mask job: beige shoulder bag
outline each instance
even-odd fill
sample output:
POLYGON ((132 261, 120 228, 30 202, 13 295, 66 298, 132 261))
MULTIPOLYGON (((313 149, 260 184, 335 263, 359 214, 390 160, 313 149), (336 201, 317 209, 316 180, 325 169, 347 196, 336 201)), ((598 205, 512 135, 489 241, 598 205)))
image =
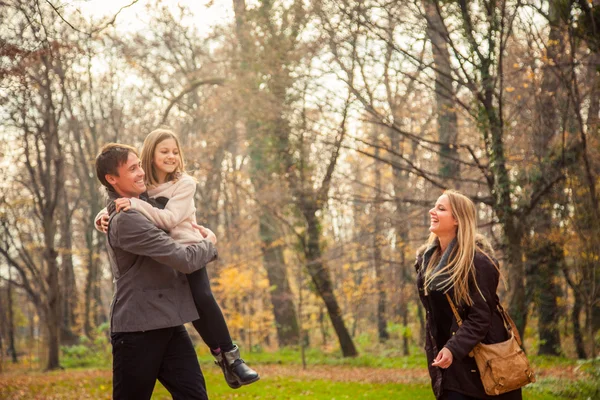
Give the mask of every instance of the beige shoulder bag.
MULTIPOLYGON (((498 309, 504 321, 505 327, 510 335, 509 339, 503 342, 492 344, 478 343, 468 355, 474 357, 479 371, 485 392, 489 395, 498 395, 515 390, 535 381, 535 375, 525 354, 521 347, 522 345, 521 339, 512 319, 500 304, 497 305, 498 309)), ((459 326, 459 328, 462 324, 462 320, 450 296, 446 293, 447 298, 459 326)))

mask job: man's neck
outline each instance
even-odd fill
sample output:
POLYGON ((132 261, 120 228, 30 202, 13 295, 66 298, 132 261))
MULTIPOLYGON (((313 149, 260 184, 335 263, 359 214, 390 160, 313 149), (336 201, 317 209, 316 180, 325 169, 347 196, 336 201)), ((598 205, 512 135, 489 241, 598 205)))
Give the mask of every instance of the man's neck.
POLYGON ((139 196, 132 196, 128 194, 126 194, 116 190, 108 190, 107 192, 110 199, 114 200, 118 198, 139 198, 139 196))

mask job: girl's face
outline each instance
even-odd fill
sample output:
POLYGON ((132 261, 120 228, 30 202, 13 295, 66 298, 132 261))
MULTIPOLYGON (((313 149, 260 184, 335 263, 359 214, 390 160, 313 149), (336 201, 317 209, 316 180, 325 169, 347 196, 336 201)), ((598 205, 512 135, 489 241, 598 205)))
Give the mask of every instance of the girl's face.
POLYGON ((180 163, 180 158, 179 149, 174 138, 168 138, 156 144, 153 157, 153 165, 159 174, 170 174, 176 171, 180 163))
POLYGON ((448 196, 445 194, 439 197, 434 207, 429 211, 430 217, 430 224, 429 231, 438 236, 442 236, 455 235, 458 223, 452 214, 452 210, 448 196))

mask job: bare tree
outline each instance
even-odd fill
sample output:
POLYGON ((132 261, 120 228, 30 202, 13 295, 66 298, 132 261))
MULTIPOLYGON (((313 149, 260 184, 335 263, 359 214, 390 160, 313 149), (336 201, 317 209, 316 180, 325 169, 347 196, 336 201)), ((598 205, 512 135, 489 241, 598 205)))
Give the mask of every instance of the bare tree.
POLYGON ((19 151, 14 154, 14 163, 21 166, 21 173, 15 175, 17 186, 7 199, 6 218, 11 218, 10 222, 5 219, 2 225, 2 241, 0 252, 19 277, 14 282, 25 290, 43 318, 46 328, 48 347, 47 369, 59 368, 59 345, 62 314, 62 296, 57 246, 59 201, 65 181, 63 147, 60 135, 61 120, 64 116, 64 100, 60 88, 61 77, 69 67, 72 49, 58 40, 61 31, 55 29, 55 20, 37 5, 26 2, 14 1, 9 6, 15 22, 4 29, 5 50, 11 53, 10 63, 4 70, 2 76, 2 87, 13 93, 4 105, 8 117, 4 123, 5 129, 13 135, 15 142, 20 144, 19 151), (36 226, 20 223, 19 218, 30 217, 36 226))
MULTIPOLYGON (((251 178, 259 204, 273 204, 272 193, 282 194, 280 190, 274 192, 273 184, 280 185, 283 173, 281 161, 282 152, 287 148, 286 144, 289 128, 284 116, 284 107, 287 103, 286 94, 292 83, 289 73, 295 62, 294 52, 299 40, 298 36, 305 23, 304 6, 299 2, 294 2, 286 13, 287 17, 279 29, 274 25, 273 16, 277 11, 270 2, 260 2, 256 9, 248 10, 245 0, 233 0, 236 21, 235 28, 240 54, 240 64, 236 66, 243 97, 248 100, 242 117, 250 144, 250 170, 251 178), (261 39, 261 47, 256 45, 258 29, 269 34, 261 39), (261 82, 269 75, 268 91, 261 91, 261 82), (253 30, 251 23, 256 24, 253 30), (272 177, 278 180, 271 182, 272 177)), ((279 345, 284 346, 297 344, 300 339, 300 334, 283 251, 282 230, 281 223, 269 208, 263 207, 259 216, 259 229, 263 252, 263 261, 272 289, 270 294, 273 305, 279 345)))

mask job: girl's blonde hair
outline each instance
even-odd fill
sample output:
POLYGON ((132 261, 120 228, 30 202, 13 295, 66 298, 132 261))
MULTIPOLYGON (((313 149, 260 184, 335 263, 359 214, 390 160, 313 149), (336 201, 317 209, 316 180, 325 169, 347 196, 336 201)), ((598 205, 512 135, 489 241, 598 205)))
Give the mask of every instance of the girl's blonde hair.
MULTIPOLYGON (((487 256, 498 269, 495 261, 480 247, 476 243, 476 236, 477 214, 475 205, 468 197, 454 190, 447 190, 442 193, 448 197, 452 214, 458 223, 456 235, 456 245, 450 255, 448 263, 438 271, 433 272, 442 255, 440 247, 435 250, 430 259, 425 271, 425 288, 429 287, 434 279, 443 274, 449 276, 441 281, 441 285, 445 290, 454 287, 454 303, 472 305, 473 301, 469 293, 469 280, 474 284, 478 292, 482 295, 476 281, 475 270, 473 262, 476 250, 487 256)), ((434 244, 438 239, 436 235, 432 233, 427 241, 428 247, 434 244)))
POLYGON ((167 175, 166 180, 167 182, 177 180, 185 171, 185 166, 184 159, 179 140, 176 134, 170 130, 166 129, 157 129, 148 134, 144 141, 141 154, 141 159, 142 167, 146 174, 146 183, 150 188, 159 184, 155 169, 153 162, 154 154, 156 148, 158 144, 167 139, 174 139, 179 153, 179 164, 177 168, 174 172, 167 175))

